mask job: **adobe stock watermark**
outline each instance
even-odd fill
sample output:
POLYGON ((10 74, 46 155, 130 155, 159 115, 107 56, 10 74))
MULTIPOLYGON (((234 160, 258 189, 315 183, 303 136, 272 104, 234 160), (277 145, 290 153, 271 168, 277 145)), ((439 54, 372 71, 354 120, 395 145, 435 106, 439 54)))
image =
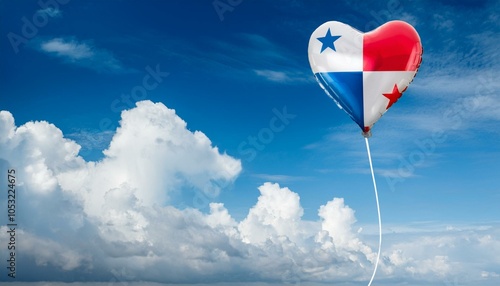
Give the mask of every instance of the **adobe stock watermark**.
MULTIPOLYGON (((272 110, 273 115, 270 119, 268 125, 259 130, 256 135, 250 135, 238 145, 237 149, 239 157, 248 162, 250 162, 254 160, 259 152, 264 150, 275 138, 277 133, 283 132, 293 119, 294 119, 298 116, 288 112, 287 106, 285 106, 280 109, 274 108, 272 110)), ((205 208, 209 203, 219 195, 221 189, 228 187, 233 182, 226 180, 222 182, 211 182, 204 187, 203 190, 197 190, 195 195, 193 198, 193 207, 200 209, 205 208)), ((225 175, 229 178, 233 175, 226 171, 225 175)))
POLYGON ((228 12, 233 12, 237 6, 238 6, 244 1, 242 0, 213 0, 212 5, 220 20, 220 21, 224 21, 224 14, 228 12))
MULTIPOLYGON (((162 71, 158 63, 154 68, 149 65, 145 67, 145 72, 140 83, 131 88, 129 92, 121 95, 110 102, 110 110, 114 113, 118 113, 125 109, 129 109, 135 107, 135 102, 147 99, 150 92, 157 88, 169 75, 170 73, 162 71)), ((101 142, 110 135, 105 133, 110 133, 117 128, 118 124, 107 117, 100 120, 98 129, 93 132, 89 131, 80 132, 78 139, 84 142, 91 142, 81 146, 85 148, 85 150, 80 152, 81 157, 90 153, 93 148, 101 146, 95 142, 101 142)))
POLYGON ((106 286, 121 286, 132 285, 133 283, 129 281, 133 281, 136 277, 135 275, 125 274, 125 271, 119 271, 115 269, 110 270, 111 277, 109 280, 106 284, 106 286))
POLYGON ((365 25, 365 31, 367 32, 372 30, 376 28, 390 20, 400 18, 400 17, 404 10, 402 5, 399 0, 389 0, 386 5, 386 9, 378 11, 370 10, 370 15, 375 19, 369 22, 365 25))
MULTIPOLYGON (((202 189, 197 189, 192 201, 192 206, 197 209, 203 209, 209 205, 211 201, 215 199, 220 195, 220 191, 225 188, 229 187, 232 182, 231 180, 223 180, 219 181, 211 181, 205 185, 202 189)), ((230 178, 234 175, 227 170, 223 170, 224 176, 222 177, 230 178)), ((233 168, 236 166, 232 166, 229 168, 233 168)))
MULTIPOLYGON (((149 65, 144 68, 146 72, 143 77, 141 83, 131 88, 130 92, 126 94, 122 94, 119 98, 114 99, 110 104, 110 110, 114 113, 118 113, 125 109, 129 108, 133 108, 135 106, 135 102, 147 99, 148 97, 148 92, 149 92, 157 88, 164 80, 164 79, 168 77, 170 73, 161 71, 158 63, 154 69, 149 65)), ((102 132, 103 131, 116 128, 116 126, 113 126, 113 121, 108 118, 104 118, 100 120, 99 127, 102 132)))
POLYGON ((444 285, 447 286, 459 286, 458 282, 459 282, 458 278, 456 276, 453 280, 453 281, 448 280, 448 279, 447 277, 444 281, 444 285))
MULTIPOLYGON (((442 285, 446 286, 450 286, 471 285, 481 285, 481 280, 475 279, 469 275, 467 274, 459 274, 461 275, 457 275, 450 277, 449 276, 445 278, 442 285)), ((481 278, 486 278, 482 275, 481 275, 481 278)), ((484 274, 484 270, 482 274, 484 274)))
POLYGON ((405 156, 400 156, 399 160, 400 162, 396 176, 386 176, 386 181, 392 191, 394 191, 396 185, 404 181, 411 176, 418 167, 423 165, 427 158, 435 152, 439 144, 443 144, 448 138, 447 132, 459 130, 463 125, 479 107, 483 98, 493 95, 495 91, 495 80, 492 74, 489 74, 488 77, 478 76, 477 79, 479 83, 476 87, 474 96, 459 99, 443 112, 441 120, 447 128, 445 129, 439 129, 435 131, 427 138, 414 141, 415 148, 405 156))
POLYGON ((298 266, 296 262, 292 260, 295 267, 285 270, 281 275, 281 282, 285 284, 286 285, 300 285, 302 284, 302 280, 300 276, 300 270, 295 269, 298 266))
POLYGON ((275 137, 275 134, 281 132, 290 124, 290 120, 294 119, 297 116, 294 114, 289 114, 286 106, 284 106, 281 111, 275 108, 274 107, 272 111, 274 115, 269 121, 268 126, 260 129, 256 136, 248 136, 247 139, 241 142, 238 147, 238 153, 245 158, 249 162, 253 160, 257 156, 257 152, 265 149, 265 147, 273 141, 275 137))
POLYGON ((50 18, 56 17, 60 13, 59 9, 61 5, 64 5, 70 2, 70 0, 39 0, 38 5, 41 9, 34 12, 30 19, 24 16, 21 19, 22 24, 20 34, 22 35, 12 32, 7 33, 7 37, 13 49, 16 54, 19 52, 19 48, 21 44, 26 44, 38 34, 39 30, 44 27, 48 24, 50 18))
MULTIPOLYGON (((386 8, 378 11, 372 10, 369 11, 369 15, 371 16, 371 20, 366 23, 363 32, 356 33, 356 37, 355 42, 363 42, 364 34, 373 30, 391 20, 400 18, 401 14, 403 14, 404 10, 403 6, 399 0, 389 0, 386 5, 386 8)), ((358 51, 354 49, 346 48, 342 50, 341 56, 345 62, 354 64, 358 59, 358 51)))

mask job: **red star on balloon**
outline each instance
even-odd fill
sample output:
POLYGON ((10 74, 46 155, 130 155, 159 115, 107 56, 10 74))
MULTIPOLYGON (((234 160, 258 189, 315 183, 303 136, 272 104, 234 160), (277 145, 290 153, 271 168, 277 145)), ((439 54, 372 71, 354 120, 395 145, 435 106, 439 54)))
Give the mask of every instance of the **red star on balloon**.
POLYGON ((393 88, 392 93, 384 93, 383 95, 389 99, 389 102, 386 108, 387 109, 388 109, 402 96, 402 92, 399 91, 396 83, 393 88))

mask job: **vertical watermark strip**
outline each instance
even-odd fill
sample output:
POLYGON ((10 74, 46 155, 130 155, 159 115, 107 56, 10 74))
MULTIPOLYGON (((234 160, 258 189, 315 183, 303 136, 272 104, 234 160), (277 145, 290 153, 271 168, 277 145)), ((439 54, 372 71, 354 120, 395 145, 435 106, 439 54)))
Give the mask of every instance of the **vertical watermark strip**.
POLYGON ((8 273, 8 277, 12 278, 16 278, 16 229, 17 225, 16 220, 16 170, 11 168, 7 170, 7 218, 8 216, 7 231, 8 242, 7 244, 8 254, 7 265, 8 273))

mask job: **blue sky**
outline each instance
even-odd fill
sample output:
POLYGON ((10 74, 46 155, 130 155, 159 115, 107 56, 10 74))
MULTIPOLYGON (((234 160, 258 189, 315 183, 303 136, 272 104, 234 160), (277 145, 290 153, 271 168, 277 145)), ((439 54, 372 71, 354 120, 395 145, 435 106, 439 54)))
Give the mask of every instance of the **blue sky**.
MULTIPOLYGON (((298 246, 321 238, 319 234, 296 238, 297 232, 322 225, 321 230, 345 230, 345 239, 359 242, 376 251, 376 210, 364 141, 358 126, 325 94, 315 81, 306 56, 310 34, 324 22, 336 19, 365 32, 393 19, 407 20, 419 32, 424 49, 423 62, 413 82, 400 100, 375 125, 370 139, 387 241, 380 279, 386 282, 443 285, 460 278, 462 285, 496 285, 500 278, 498 257, 481 261, 481 269, 470 266, 485 253, 483 249, 461 252, 450 245, 471 249, 467 239, 500 250, 499 226, 500 86, 496 80, 499 66, 497 45, 499 38, 498 1, 309 1, 51 1, 57 5, 1 1, 0 109, 3 113, 0 166, 20 169, 21 199, 31 202, 18 210, 31 244, 43 243, 61 251, 59 264, 39 253, 31 255, 26 249, 24 266, 38 270, 19 280, 109 281, 111 272, 117 280, 193 283, 203 281, 214 283, 233 281, 280 283, 299 280, 305 283, 336 282, 362 286, 372 268, 369 250, 347 248, 365 258, 363 270, 342 271, 343 264, 314 276, 303 268, 275 268, 276 275, 260 272, 265 266, 251 251, 261 251, 272 257, 277 253, 265 249, 252 233, 261 232, 288 238, 298 246), (215 261, 213 266, 191 266, 188 254, 180 266, 191 270, 192 280, 170 275, 161 278, 153 271, 140 276, 140 268, 128 267, 124 261, 109 260, 90 266, 100 255, 76 246, 82 232, 101 241, 104 249, 118 243, 110 238, 124 235, 122 246, 135 254, 133 245, 155 243, 166 213, 177 213, 178 224, 214 226, 215 214, 227 213, 240 240, 232 247, 251 258, 230 262, 236 266, 230 270, 215 261), (123 203, 111 216, 94 203, 103 192, 112 197, 116 188, 121 189, 115 200, 123 203), (265 223, 264 214, 276 217, 272 210, 282 208, 279 225, 265 223), (50 220, 51 229, 37 226, 31 215, 50 220), (116 229, 103 231, 104 217, 114 217, 116 229), (404 243, 429 240, 429 245, 422 244, 420 253, 404 243), (281 230, 280 223, 294 225, 290 220, 302 224, 290 230, 281 230), (80 218, 77 224, 62 214, 69 210, 80 218), (54 229, 70 227, 65 240, 54 229), (68 256, 75 257, 75 267, 64 267, 68 256), (140 236, 137 229, 147 225, 153 229, 140 236), (434 249, 433 241, 441 241, 448 247, 434 249), (321 205, 333 212, 319 216, 321 205), (395 259, 397 253, 407 253, 407 258, 395 259), (50 212, 62 215, 60 220, 50 216, 50 212), (432 273, 429 264, 444 274, 432 273), (452 269, 468 269, 460 275, 452 269), (294 215, 282 217, 290 209, 294 215), (275 190, 277 196, 262 190, 275 190), (76 247, 76 253, 63 252, 76 247), (155 147, 165 141, 167 147, 155 147), (50 200, 58 194, 62 199, 50 200)), ((203 249, 215 248, 216 242, 197 242, 190 245, 203 249)), ((341 262, 343 240, 332 235, 341 262)), ((154 255, 171 252, 151 249, 154 255)), ((166 247, 179 242, 173 238, 166 247)), ((233 237, 225 232, 222 240, 233 237)), ((3 210, 7 198, 1 198, 3 210)))

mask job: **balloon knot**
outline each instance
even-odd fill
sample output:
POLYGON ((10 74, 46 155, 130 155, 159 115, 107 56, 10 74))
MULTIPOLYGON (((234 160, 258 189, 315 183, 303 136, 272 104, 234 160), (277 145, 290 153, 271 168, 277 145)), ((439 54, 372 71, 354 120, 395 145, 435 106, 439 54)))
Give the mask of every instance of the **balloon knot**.
POLYGON ((372 135, 371 130, 366 130, 368 131, 362 131, 361 133, 364 138, 370 138, 372 135))

